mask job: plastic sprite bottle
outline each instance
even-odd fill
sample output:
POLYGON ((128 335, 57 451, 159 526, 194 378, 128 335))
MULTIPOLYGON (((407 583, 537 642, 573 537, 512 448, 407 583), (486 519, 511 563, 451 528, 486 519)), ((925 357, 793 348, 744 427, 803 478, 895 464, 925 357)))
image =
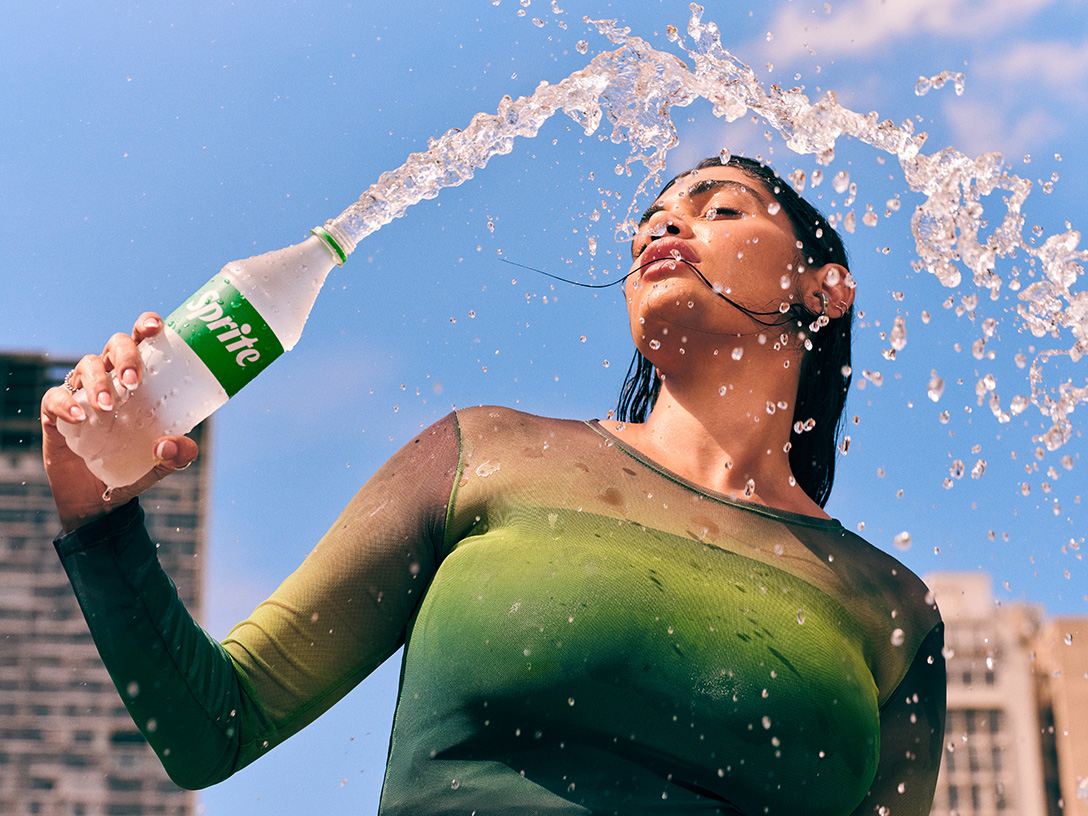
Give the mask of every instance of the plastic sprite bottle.
POLYGON ((86 461, 87 467, 111 489, 133 483, 155 466, 154 443, 160 436, 186 433, 217 409, 298 340, 321 287, 333 266, 342 265, 346 256, 332 236, 319 226, 304 243, 229 264, 166 318, 163 331, 139 344, 144 370, 140 386, 130 393, 119 381, 116 371, 110 378, 115 410, 103 412, 92 409, 82 388, 74 395, 88 418, 77 424, 61 421, 57 424, 71 449, 86 461))

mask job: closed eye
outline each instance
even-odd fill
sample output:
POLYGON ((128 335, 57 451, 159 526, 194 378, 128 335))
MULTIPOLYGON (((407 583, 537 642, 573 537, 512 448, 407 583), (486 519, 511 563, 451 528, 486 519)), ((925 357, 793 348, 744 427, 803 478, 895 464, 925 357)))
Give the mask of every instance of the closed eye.
POLYGON ((736 218, 744 215, 741 211, 734 208, 724 207, 712 207, 705 211, 703 217, 707 220, 713 220, 725 218, 736 218))

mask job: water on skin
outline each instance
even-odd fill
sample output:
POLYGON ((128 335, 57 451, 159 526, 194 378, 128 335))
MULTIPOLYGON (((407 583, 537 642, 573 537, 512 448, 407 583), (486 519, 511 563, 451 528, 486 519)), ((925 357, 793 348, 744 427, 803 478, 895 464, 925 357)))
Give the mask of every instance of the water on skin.
MULTIPOLYGON (((1088 292, 1076 289, 1087 255, 1077 230, 1025 239, 1023 209, 1033 182, 1008 172, 1003 155, 993 152, 972 158, 950 147, 928 154, 922 152, 927 134, 916 132, 910 119, 898 125, 873 113, 861 114, 839 104, 832 90, 814 102, 798 88, 765 87, 750 68, 722 47, 717 25, 702 20, 703 9, 693 3, 685 40, 673 25, 667 35, 687 59, 658 50, 612 21, 590 21, 617 49, 596 55, 588 65, 555 84, 542 83, 530 97, 501 99, 496 114, 478 113, 464 129, 449 131, 397 168, 385 173, 346 211, 325 225, 347 253, 363 238, 404 213, 411 205, 467 180, 494 156, 511 152, 515 137, 534 137, 546 120, 561 110, 590 134, 610 123, 612 141, 631 145, 630 157, 617 169, 626 173, 639 162, 647 169, 631 205, 665 167, 666 154, 679 140, 670 113, 701 98, 711 102, 714 114, 729 121, 756 114, 783 137, 789 147, 826 165, 833 161, 837 139, 848 136, 897 158, 909 189, 926 197, 911 219, 916 248, 915 269, 935 275, 947 287, 959 286, 965 271, 991 300, 997 300, 1003 285, 1018 293, 1017 317, 1032 336, 1058 338, 1063 346, 1037 353, 1028 370, 1029 395, 1015 395, 1009 403, 1015 415, 1033 403, 1051 424, 1035 441, 1055 451, 1073 435, 1070 413, 1088 398, 1088 387, 1047 380, 1046 363, 1065 355, 1076 363, 1088 349, 1088 292), (997 260, 1017 256, 1038 274, 1024 289, 1012 276, 1007 282, 997 270, 997 260)), ((964 75, 948 71, 919 81, 915 92, 920 96, 951 81, 958 95, 963 91, 964 75)), ((856 186, 843 171, 831 178, 835 191, 855 193, 856 186)), ((1001 422, 1007 415, 996 391, 990 391, 990 408, 1001 422)), ((621 239, 632 236, 637 226, 629 214, 616 231, 621 239)), ((892 341, 891 356, 906 339, 905 331, 892 341)), ((853 231, 852 211, 844 220, 844 229, 853 231)), ((792 181, 803 186, 803 175, 792 181)))

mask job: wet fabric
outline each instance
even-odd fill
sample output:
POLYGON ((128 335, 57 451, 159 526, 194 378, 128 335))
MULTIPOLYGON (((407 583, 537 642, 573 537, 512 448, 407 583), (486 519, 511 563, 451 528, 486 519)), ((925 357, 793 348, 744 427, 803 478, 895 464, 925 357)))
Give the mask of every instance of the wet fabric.
POLYGON ((784 513, 703 491, 646 459, 594 423, 539 418, 505 409, 477 408, 451 415, 408 444, 366 484, 300 568, 219 645, 187 616, 158 565, 134 503, 56 543, 118 689, 151 689, 125 701, 178 784, 199 788, 223 779, 318 716, 407 641, 381 814, 847 814, 855 812, 927 813, 942 745, 944 685, 940 618, 922 582, 896 561, 831 521, 784 513))

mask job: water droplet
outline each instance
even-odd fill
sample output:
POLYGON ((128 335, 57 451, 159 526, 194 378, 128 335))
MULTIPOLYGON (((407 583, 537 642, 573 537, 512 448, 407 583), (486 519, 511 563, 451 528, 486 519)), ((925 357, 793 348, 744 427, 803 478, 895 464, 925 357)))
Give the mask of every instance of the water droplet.
POLYGON ((904 643, 905 635, 904 630, 897 628, 892 631, 890 641, 893 646, 900 646, 904 643))
POLYGON ((901 316, 895 317, 893 327, 890 333, 889 338, 892 348, 897 351, 901 351, 905 347, 907 340, 907 333, 905 325, 905 319, 901 316))
POLYGON ((461 784, 459 780, 455 779, 454 778, 451 782, 451 789, 454 790, 458 790, 461 784))
POLYGON ((930 380, 928 386, 927 393, 930 400, 934 402, 938 402, 943 393, 945 385, 944 380, 936 375, 936 371, 932 371, 930 380))
POLYGON ((738 346, 733 349, 731 353, 732 359, 738 361, 742 359, 744 351, 743 348, 738 346))

